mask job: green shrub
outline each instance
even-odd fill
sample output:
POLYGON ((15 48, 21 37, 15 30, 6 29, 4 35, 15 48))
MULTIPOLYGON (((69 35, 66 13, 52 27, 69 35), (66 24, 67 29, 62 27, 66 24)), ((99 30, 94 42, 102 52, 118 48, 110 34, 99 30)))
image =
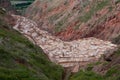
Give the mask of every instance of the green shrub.
POLYGON ((107 5, 108 5, 109 1, 110 0, 102 0, 102 1, 94 3, 90 9, 90 11, 86 13, 82 16, 80 16, 80 20, 83 22, 87 22, 90 18, 91 19, 92 16, 98 11, 102 9, 107 5))
POLYGON ((73 75, 70 80, 104 80, 103 77, 91 71, 86 71, 80 70, 77 74, 73 75))
MULTIPOLYGON (((61 68, 61 66, 55 64, 49 61, 49 60, 42 50, 42 49, 37 46, 33 44, 27 39, 19 33, 16 31, 12 29, 10 29, 4 28, 1 24, 0 27, 0 80, 61 80, 62 78, 63 68, 61 68)), ((9 27, 8 25, 5 26, 9 27)), ((2 21, 1 23, 3 24, 2 21)))

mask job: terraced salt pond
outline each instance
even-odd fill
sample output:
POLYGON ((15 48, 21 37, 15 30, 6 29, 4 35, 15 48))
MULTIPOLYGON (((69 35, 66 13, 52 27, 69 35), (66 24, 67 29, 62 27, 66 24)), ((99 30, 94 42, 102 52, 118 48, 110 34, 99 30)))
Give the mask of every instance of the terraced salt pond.
POLYGON ((54 62, 63 66, 64 67, 72 67, 73 72, 77 72, 79 69, 81 67, 85 65, 90 62, 96 61, 104 54, 108 54, 107 52, 108 50, 112 52, 112 51, 116 50, 117 46, 117 45, 110 43, 112 42, 106 41, 105 41, 98 39, 92 37, 83 39, 76 40, 69 42, 67 42, 63 41, 56 37, 51 35, 46 31, 42 30, 37 27, 39 27, 34 21, 24 18, 26 17, 17 16, 13 15, 13 17, 17 19, 16 24, 14 27, 14 28, 23 34, 31 41, 35 44, 41 47, 48 56, 52 62, 54 62))

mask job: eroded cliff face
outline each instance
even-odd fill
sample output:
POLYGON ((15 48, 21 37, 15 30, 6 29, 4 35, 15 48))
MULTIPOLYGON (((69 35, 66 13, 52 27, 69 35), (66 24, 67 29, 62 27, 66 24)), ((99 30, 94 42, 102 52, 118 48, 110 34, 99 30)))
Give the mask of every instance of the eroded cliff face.
POLYGON ((99 38, 105 40, 111 40, 118 36, 119 36, 120 32, 120 5, 119 0, 80 0, 41 0, 36 0, 26 11, 26 12, 25 16, 37 22, 40 26, 39 28, 45 29, 46 30, 52 33, 57 36, 63 40, 73 40, 86 37, 94 37, 99 38))

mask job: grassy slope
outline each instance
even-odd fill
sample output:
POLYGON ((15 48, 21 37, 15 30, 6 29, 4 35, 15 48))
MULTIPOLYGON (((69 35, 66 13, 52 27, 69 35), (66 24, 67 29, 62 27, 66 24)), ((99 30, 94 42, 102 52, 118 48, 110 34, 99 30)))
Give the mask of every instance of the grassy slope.
POLYGON ((107 62, 96 62, 98 63, 88 65, 88 66, 85 70, 81 70, 77 73, 71 76, 70 80, 120 80, 120 49, 114 53, 114 59, 111 60, 113 61, 107 62), (95 66, 100 66, 98 65, 102 65, 103 66, 97 68, 101 68, 101 71, 106 71, 104 70, 108 71, 103 75, 97 74, 101 72, 99 70, 98 73, 94 72, 93 69, 95 66))
POLYGON ((12 29, 10 29, 10 26, 6 24, 3 20, 3 15, 5 16, 3 12, 0 9, 0 80, 61 80, 62 76, 63 69, 59 66, 49 61, 40 48, 34 45, 30 42, 23 36, 19 33, 12 29))

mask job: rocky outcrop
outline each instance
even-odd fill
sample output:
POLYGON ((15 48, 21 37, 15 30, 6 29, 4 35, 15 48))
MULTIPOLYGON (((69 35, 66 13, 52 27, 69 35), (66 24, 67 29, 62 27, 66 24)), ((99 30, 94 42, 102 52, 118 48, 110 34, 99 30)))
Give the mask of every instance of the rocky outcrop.
POLYGON ((89 38, 81 39, 68 42, 60 40, 60 39, 54 36, 53 36, 46 31, 42 30, 37 27, 39 27, 34 21, 27 19, 23 17, 13 15, 14 19, 15 17, 17 21, 15 26, 14 27, 14 28, 23 34, 31 41, 35 44, 40 46, 44 51, 49 58, 50 60, 63 66, 63 67, 72 68, 72 71, 75 72, 79 70, 79 68, 80 68, 86 65, 87 63, 92 62, 98 60, 101 56, 102 55, 107 53, 107 49, 108 50, 114 51, 117 47, 117 46, 108 41, 105 41, 91 37, 89 38))
POLYGON ((51 1, 47 0, 41 1, 43 0, 36 0, 26 11, 26 12, 25 16, 35 21, 40 25, 39 27, 48 31, 52 33, 57 36, 63 40, 74 40, 87 37, 94 37, 105 40, 111 40, 118 36, 119 36, 120 32, 120 20, 119 16, 120 12, 120 5, 119 0, 80 0, 53 0, 51 1))

